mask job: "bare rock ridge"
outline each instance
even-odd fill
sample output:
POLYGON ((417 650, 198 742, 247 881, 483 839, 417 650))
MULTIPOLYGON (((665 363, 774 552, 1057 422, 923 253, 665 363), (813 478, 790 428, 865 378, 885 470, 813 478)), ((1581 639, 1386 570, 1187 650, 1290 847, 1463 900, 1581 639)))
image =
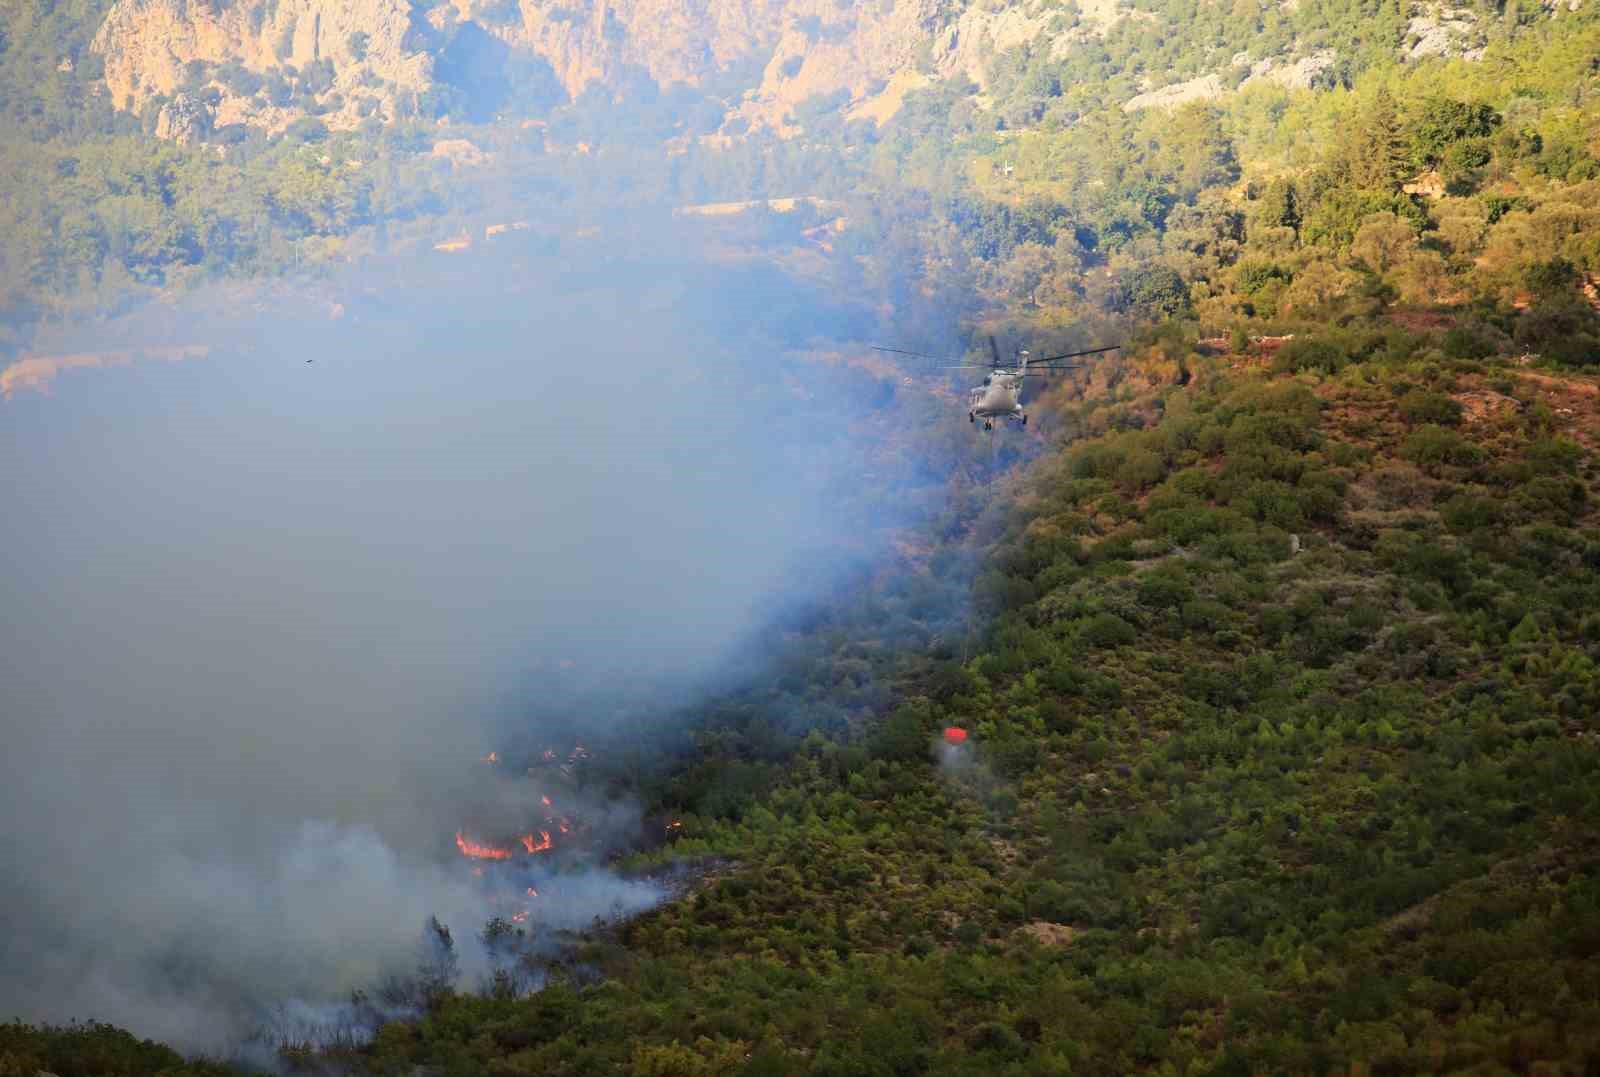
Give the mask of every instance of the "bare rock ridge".
MULTIPOLYGON (((104 56, 106 84, 117 107, 136 110, 153 97, 174 98, 196 79, 185 65, 204 64, 213 92, 203 122, 218 126, 235 122, 278 128, 305 112, 277 98, 258 76, 290 67, 300 72, 312 64, 331 67, 331 83, 318 96, 337 105, 324 117, 330 127, 353 126, 361 116, 379 110, 392 117, 398 92, 423 93, 431 83, 433 58, 415 45, 410 5, 401 0, 123 0, 117 0, 93 40, 93 48, 104 56)), ((189 93, 190 100, 168 126, 174 138, 193 132, 201 118, 194 115, 200 93, 189 93)))
POLYGON ((961 74, 982 85, 988 56, 1048 33, 1058 48, 1117 19, 1117 0, 1093 0, 1070 25, 1038 0, 992 10, 953 8, 939 0, 884 0, 842 5, 836 0, 449 0, 429 6, 388 0, 116 0, 92 46, 105 57, 106 83, 116 107, 136 111, 157 100, 161 135, 184 141, 235 123, 278 130, 304 115, 315 115, 331 129, 351 128, 370 115, 386 121, 406 113, 438 82, 449 51, 467 35, 545 60, 567 96, 575 97, 594 81, 609 85, 629 69, 646 71, 660 85, 701 83, 735 68, 759 73, 759 85, 729 109, 752 124, 785 129, 793 107, 820 94, 864 102, 919 64, 941 75, 961 74))
MULTIPOLYGON (((154 130, 176 142, 203 139, 237 124, 277 131, 308 115, 336 130, 418 113, 441 83, 455 87, 508 56, 549 65, 549 82, 575 98, 594 82, 610 88, 640 70, 662 85, 700 85, 734 71, 752 88, 728 104, 728 117, 792 134, 795 108, 818 97, 880 122, 894 113, 905 93, 932 77, 963 78, 985 89, 993 56, 1024 44, 1058 54, 1127 20, 1156 21, 1116 0, 1083 0, 1066 8, 1049 0, 864 0, 854 3, 837 0, 116 0, 92 44, 105 58, 105 80, 116 108, 138 111, 155 102, 154 130)), ((1150 86, 1126 108, 1163 107, 1220 97, 1257 79, 1295 86, 1318 85, 1337 57, 1329 49, 1298 57, 1234 58, 1232 68, 1169 86, 1150 86)), ((1474 14, 1433 0, 1417 0, 1404 59, 1443 54, 1474 56, 1474 14)))

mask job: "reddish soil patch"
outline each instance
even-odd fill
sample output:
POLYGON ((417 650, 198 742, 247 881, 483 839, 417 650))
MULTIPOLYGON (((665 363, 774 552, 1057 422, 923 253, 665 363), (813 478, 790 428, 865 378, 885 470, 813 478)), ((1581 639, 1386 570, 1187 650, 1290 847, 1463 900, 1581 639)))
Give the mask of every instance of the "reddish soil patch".
POLYGON ((1514 398, 1489 390, 1473 390, 1452 395, 1463 408, 1463 418, 1468 422, 1482 422, 1491 420, 1522 409, 1522 403, 1514 398))
POLYGON ((1537 399, 1550 409, 1562 434, 1575 440, 1592 453, 1600 450, 1600 385, 1594 378, 1577 375, 1558 375, 1520 370, 1517 375, 1521 380, 1538 387, 1537 399))
POLYGON ((1072 926, 1045 921, 1032 921, 1017 929, 1017 933, 1027 935, 1046 946, 1071 944, 1075 935, 1075 930, 1072 926))
POLYGON ((1390 320, 1408 329, 1418 332, 1431 331, 1452 328, 1455 324, 1455 317, 1449 313, 1434 311, 1396 311, 1390 313, 1390 320))

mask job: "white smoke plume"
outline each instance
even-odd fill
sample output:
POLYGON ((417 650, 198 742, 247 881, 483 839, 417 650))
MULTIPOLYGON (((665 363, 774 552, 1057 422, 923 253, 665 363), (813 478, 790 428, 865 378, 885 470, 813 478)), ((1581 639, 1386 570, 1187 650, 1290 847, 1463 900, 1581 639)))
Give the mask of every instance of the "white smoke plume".
MULTIPOLYGON (((0 484, 7 569, 0 586, 0 683, 5 685, 0 844, 8 929, 0 943, 0 1020, 106 1019, 190 1049, 229 1050, 271 1005, 318 1007, 410 967, 423 921, 436 914, 461 944, 464 986, 486 969, 468 946, 488 916, 483 882, 454 848, 453 831, 471 825, 494 841, 538 823, 542 793, 620 836, 637 809, 590 791, 480 762, 488 751, 538 746, 542 717, 582 730, 647 719, 651 697, 676 703, 786 594, 798 563, 815 579, 835 548, 871 545, 846 497, 857 455, 846 434, 862 405, 783 357, 784 347, 860 334, 861 312, 773 272, 715 266, 688 255, 539 254, 530 249, 459 262, 437 259, 260 300, 222 292, 48 343, 60 355, 185 347, 186 362, 82 364, 56 371, 48 394, 18 391, 3 406, 14 452, 0 484)), ((568 927, 660 900, 660 889, 595 871, 552 880, 541 916, 568 927)))

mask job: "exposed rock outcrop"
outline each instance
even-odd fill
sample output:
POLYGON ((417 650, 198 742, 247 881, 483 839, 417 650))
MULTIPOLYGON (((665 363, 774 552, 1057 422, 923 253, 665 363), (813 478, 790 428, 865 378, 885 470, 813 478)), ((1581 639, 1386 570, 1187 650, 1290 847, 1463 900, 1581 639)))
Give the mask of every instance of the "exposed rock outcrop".
POLYGON ((203 140, 210 131, 212 116, 208 108, 199 98, 187 93, 178 93, 173 100, 162 106, 155 125, 155 137, 172 140, 180 145, 203 140))
POLYGON ((1484 37, 1475 14, 1468 10, 1458 10, 1436 5, 1410 18, 1408 25, 1408 46, 1403 53, 1406 60, 1415 60, 1431 57, 1459 57, 1471 60, 1481 59, 1484 52, 1484 37))
MULTIPOLYGON (((116 0, 91 45, 104 59, 106 85, 116 106, 136 110, 153 96, 171 97, 185 87, 197 88, 195 73, 185 67, 198 61, 199 82, 209 84, 221 99, 216 112, 217 122, 281 126, 307 110, 273 103, 271 87, 246 77, 219 77, 218 69, 230 64, 248 76, 303 69, 324 62, 333 69, 332 83, 307 96, 323 103, 337 96, 342 106, 321 118, 331 127, 351 126, 360 119, 363 99, 374 102, 366 110, 392 115, 397 94, 424 92, 431 85, 432 57, 420 45, 406 0, 246 0, 116 0)), ((180 121, 176 130, 194 130, 180 121)))
POLYGON ((432 157, 449 161, 454 169, 480 167, 489 163, 492 157, 470 141, 465 139, 451 139, 435 142, 431 151, 432 157))
MULTIPOLYGON (((1232 67, 1236 69, 1248 67, 1250 72, 1237 82, 1237 87, 1242 89, 1254 83, 1267 82, 1276 83, 1290 89, 1313 89, 1325 84, 1338 56, 1333 49, 1322 49, 1289 63, 1272 58, 1266 58, 1252 62, 1244 52, 1233 57, 1232 67)), ((1209 74, 1139 94, 1125 103, 1124 110, 1131 111, 1148 108, 1174 108, 1192 102, 1218 100, 1229 92, 1229 81, 1216 74, 1209 74)))
POLYGON ((1060 8, 1036 2, 1001 5, 996 10, 979 4, 966 8, 956 21, 941 30, 933 46, 933 60, 942 76, 960 75, 982 88, 987 87, 989 59, 992 55, 1045 38, 1051 55, 1059 57, 1076 41, 1103 34, 1121 18, 1130 14, 1119 9, 1119 0, 1083 0, 1072 17, 1060 8))
POLYGON ((938 0, 895 0, 894 5, 866 4, 843 11, 830 0, 815 3, 806 0, 806 6, 817 10, 794 18, 774 45, 759 88, 741 113, 753 122, 788 131, 791 111, 809 99, 831 95, 845 100, 861 100, 881 90, 896 72, 915 63, 918 51, 936 29, 939 12, 938 0))
POLYGON ((1137 95, 1124 104, 1124 110, 1131 111, 1148 108, 1173 108, 1193 102, 1214 100, 1223 96, 1226 91, 1220 78, 1215 75, 1207 75, 1137 95))
POLYGON ((1284 62, 1270 58, 1257 61, 1251 66, 1251 73, 1240 84, 1241 88, 1261 79, 1275 82, 1289 89, 1310 89, 1322 86, 1329 80, 1337 60, 1337 52, 1330 48, 1318 50, 1291 62, 1284 62))

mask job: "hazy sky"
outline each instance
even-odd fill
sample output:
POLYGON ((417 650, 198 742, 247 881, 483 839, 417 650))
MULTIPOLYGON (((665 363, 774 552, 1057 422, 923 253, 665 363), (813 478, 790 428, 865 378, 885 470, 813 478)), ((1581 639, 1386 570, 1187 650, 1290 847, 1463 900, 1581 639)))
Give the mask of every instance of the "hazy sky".
POLYGON ((785 592, 790 565, 843 537, 826 495, 849 474, 853 457, 827 424, 836 403, 793 364, 776 377, 782 344, 857 333, 861 318, 768 271, 708 269, 691 257, 536 256, 506 249, 420 263, 261 302, 231 289, 60 345, 208 344, 209 357, 72 371, 0 405, 13 448, 0 520, 0 683, 5 683, 0 848, 9 931, 0 946, 0 1019, 104 1018, 193 1046, 224 1039, 230 1015, 268 998, 355 987, 410 956, 424 916, 435 911, 469 935, 483 919, 448 844, 462 812, 515 809, 526 784, 487 785, 477 759, 501 737, 530 675, 641 679, 706 669, 785 592))

